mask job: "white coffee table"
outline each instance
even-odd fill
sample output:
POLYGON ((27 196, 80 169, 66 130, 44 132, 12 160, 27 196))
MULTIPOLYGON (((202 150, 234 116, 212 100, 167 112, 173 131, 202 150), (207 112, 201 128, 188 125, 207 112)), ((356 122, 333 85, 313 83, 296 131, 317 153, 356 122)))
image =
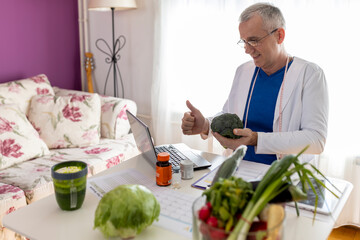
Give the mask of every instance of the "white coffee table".
MULTIPOLYGON (((99 199, 91 192, 87 191, 85 200, 83 206, 79 209, 75 211, 62 211, 57 205, 54 194, 15 211, 7 215, 3 219, 3 225, 7 228, 16 232, 32 240, 80 240, 84 239, 89 240, 94 240, 105 239, 99 230, 93 230, 94 222, 94 215, 99 199)), ((301 217, 297 217, 294 209, 290 208, 286 208, 286 216, 285 239, 298 240, 308 239, 325 240, 330 233, 352 189, 351 183, 343 195, 337 208, 332 216, 319 216, 315 222, 312 221, 312 213, 301 213, 301 217)), ((139 155, 127 161, 111 168, 97 175, 102 176, 113 173, 120 170, 134 168, 155 181, 155 174, 154 170, 142 156, 139 155)), ((135 238, 138 239, 170 239, 175 240, 188 238, 157 226, 152 225, 135 238)), ((210 170, 205 168, 205 170, 195 171, 194 178, 190 180, 183 180, 179 191, 196 196, 200 196, 203 191, 190 187, 191 184, 210 170)), ((204 157, 213 163, 212 170, 223 161, 224 157, 206 152, 198 152, 204 157)))

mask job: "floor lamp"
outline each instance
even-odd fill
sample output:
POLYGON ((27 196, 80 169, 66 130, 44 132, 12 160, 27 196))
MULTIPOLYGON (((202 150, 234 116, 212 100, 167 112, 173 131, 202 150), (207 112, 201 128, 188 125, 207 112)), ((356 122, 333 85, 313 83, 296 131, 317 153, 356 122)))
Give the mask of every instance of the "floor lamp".
POLYGON ((104 96, 105 94, 106 88, 110 74, 113 73, 114 89, 114 97, 119 97, 118 92, 118 79, 120 80, 122 91, 122 96, 124 99, 124 88, 122 79, 119 67, 117 63, 120 58, 119 52, 124 46, 126 42, 125 36, 121 35, 115 40, 114 16, 114 12, 118 10, 125 10, 132 9, 136 8, 136 4, 135 0, 90 0, 88 6, 88 10, 111 10, 112 18, 112 47, 102 38, 98 39, 96 42, 96 47, 102 52, 108 56, 104 59, 106 63, 110 64, 105 83, 104 90, 104 96), (107 48, 102 49, 100 45, 102 42, 107 48))

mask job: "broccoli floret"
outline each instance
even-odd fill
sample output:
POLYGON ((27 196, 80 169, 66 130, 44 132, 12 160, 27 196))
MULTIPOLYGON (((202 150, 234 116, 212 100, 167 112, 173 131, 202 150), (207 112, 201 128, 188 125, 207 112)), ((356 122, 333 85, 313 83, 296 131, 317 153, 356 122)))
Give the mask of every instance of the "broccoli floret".
POLYGON ((218 116, 213 119, 211 125, 211 129, 213 132, 217 132, 221 135, 228 138, 237 139, 241 137, 233 134, 233 129, 236 128, 243 128, 243 124, 239 117, 235 114, 228 113, 224 113, 224 114, 218 116))

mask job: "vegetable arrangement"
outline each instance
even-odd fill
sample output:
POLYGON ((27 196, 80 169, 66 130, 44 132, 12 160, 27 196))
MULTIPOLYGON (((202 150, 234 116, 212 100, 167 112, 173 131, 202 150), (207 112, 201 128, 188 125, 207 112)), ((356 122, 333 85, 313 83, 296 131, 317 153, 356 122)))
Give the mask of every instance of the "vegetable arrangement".
MULTIPOLYGON (((297 201, 306 199, 308 190, 312 190, 316 196, 314 218, 315 220, 316 211, 318 200, 318 195, 314 187, 314 183, 325 188, 337 197, 337 195, 325 186, 325 185, 311 170, 318 174, 327 181, 326 177, 314 166, 308 163, 300 163, 298 157, 308 148, 306 147, 297 156, 289 155, 278 161, 274 161, 260 182, 252 184, 241 179, 233 177, 227 178, 221 178, 202 194, 206 196, 206 205, 201 208, 199 212, 199 219, 208 225, 222 230, 217 233, 211 232, 200 225, 200 230, 204 236, 208 236, 208 239, 221 239, 240 240, 245 239, 250 229, 256 227, 254 221, 270 202, 280 202, 295 201, 297 213, 299 215, 296 203, 297 201), (293 183, 294 175, 297 175, 301 183, 301 190, 293 183), (311 168, 306 168, 308 164, 311 168)), ((264 228, 263 224, 259 228, 264 228)))
POLYGON ((225 231, 229 231, 233 228, 235 223, 239 216, 244 210, 248 202, 251 198, 253 194, 253 189, 251 183, 247 182, 240 178, 231 177, 227 179, 222 179, 218 182, 217 182, 210 188, 203 193, 206 197, 207 203, 204 207, 200 209, 199 214, 199 218, 211 226, 225 229, 225 231))

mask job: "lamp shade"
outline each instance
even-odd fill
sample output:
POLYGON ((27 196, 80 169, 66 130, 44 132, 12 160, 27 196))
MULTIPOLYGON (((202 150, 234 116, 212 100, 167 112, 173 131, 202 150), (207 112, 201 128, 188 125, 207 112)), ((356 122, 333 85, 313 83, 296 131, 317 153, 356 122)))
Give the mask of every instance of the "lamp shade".
POLYGON ((136 8, 136 4, 135 0, 89 0, 88 7, 89 10, 109 10, 112 8, 114 8, 116 10, 123 10, 132 9, 136 8))

